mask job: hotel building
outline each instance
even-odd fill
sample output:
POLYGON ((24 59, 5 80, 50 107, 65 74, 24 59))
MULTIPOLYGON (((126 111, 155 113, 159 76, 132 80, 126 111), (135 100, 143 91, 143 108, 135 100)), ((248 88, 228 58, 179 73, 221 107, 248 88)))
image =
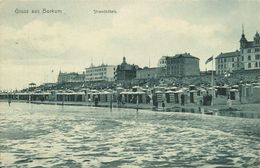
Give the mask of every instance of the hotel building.
POLYGON ((243 30, 242 35, 240 41, 240 53, 241 61, 243 65, 242 69, 247 70, 260 69, 260 37, 258 32, 257 31, 255 35, 253 41, 247 41, 243 30))
POLYGON ((189 53, 184 53, 182 54, 177 54, 174 56, 167 56, 166 59, 166 75, 169 76, 177 77, 194 76, 198 76, 200 75, 199 62, 199 58, 193 56, 189 53))
POLYGON ((99 66, 94 66, 92 65, 89 67, 85 69, 85 81, 114 81, 114 77, 115 69, 116 66, 112 65, 107 65, 103 64, 99 66))
POLYGON ((231 73, 237 70, 246 70, 244 71, 253 70, 259 70, 260 68, 260 36, 258 32, 257 31, 255 35, 253 41, 248 41, 245 36, 244 31, 243 29, 240 41, 240 51, 237 50, 233 52, 220 53, 215 59, 216 72, 218 75, 222 75, 226 74, 231 73))
POLYGON ((216 71, 217 76, 218 75, 223 75, 228 73, 232 73, 233 71, 238 70, 241 68, 241 63, 239 57, 240 59, 240 51, 237 50, 233 52, 220 53, 215 59, 216 71))
POLYGON ((84 74, 81 74, 74 72, 69 73, 63 72, 60 71, 58 77, 58 81, 56 82, 61 83, 71 83, 84 82, 84 74))

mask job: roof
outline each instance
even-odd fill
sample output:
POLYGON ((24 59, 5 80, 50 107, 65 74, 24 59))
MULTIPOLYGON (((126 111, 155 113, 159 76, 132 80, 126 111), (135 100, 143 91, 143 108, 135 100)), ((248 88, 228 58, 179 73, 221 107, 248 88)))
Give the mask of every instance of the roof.
POLYGON ((90 66, 84 69, 88 70, 93 69, 97 69, 105 67, 116 67, 116 65, 100 64, 102 65, 94 66, 90 66))
POLYGON ((144 67, 143 69, 141 68, 136 70, 139 71, 158 71, 164 69, 161 67, 151 67, 153 68, 144 67))
POLYGON ((254 47, 254 42, 253 41, 249 41, 246 43, 246 47, 243 48, 249 48, 254 47))
POLYGON ((118 71, 119 70, 125 70, 123 71, 130 70, 136 70, 137 69, 136 65, 126 64, 128 63, 123 63, 117 66, 118 71))
POLYGON ((235 57, 239 56, 240 55, 240 51, 237 50, 233 52, 220 53, 215 59, 222 58, 235 57))
POLYGON ((79 75, 79 73, 75 72, 60 72, 59 75, 79 75))
POLYGON ((189 58, 200 59, 194 56, 190 55, 190 53, 184 53, 182 54, 177 54, 173 56, 167 56, 166 59, 171 58, 175 59, 176 58, 189 58))

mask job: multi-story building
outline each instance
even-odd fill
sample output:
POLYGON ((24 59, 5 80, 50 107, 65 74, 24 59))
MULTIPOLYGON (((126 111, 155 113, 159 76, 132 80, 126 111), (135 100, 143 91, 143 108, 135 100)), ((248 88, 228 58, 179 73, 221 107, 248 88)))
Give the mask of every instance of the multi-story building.
POLYGON ((165 69, 166 65, 166 60, 167 56, 163 56, 159 59, 158 66, 159 67, 164 67, 165 69))
POLYGON ((169 76, 179 77, 192 76, 198 76, 200 75, 199 62, 199 58, 193 56, 188 53, 184 53, 182 54, 177 54, 174 56, 167 56, 166 59, 166 75, 169 76))
POLYGON ((242 69, 247 70, 260 69, 260 36, 258 32, 257 31, 255 35, 253 41, 248 41, 245 36, 244 31, 243 29, 240 41, 240 58, 243 65, 242 69))
POLYGON ((136 79, 156 79, 162 77, 164 74, 164 68, 160 67, 156 67, 152 68, 144 67, 142 70, 141 68, 136 71, 136 79))
POLYGON ((215 63, 216 73, 218 75, 223 75, 228 73, 232 73, 233 71, 238 70, 241 68, 240 55, 240 51, 237 50, 233 52, 220 53, 215 59, 215 63))
POLYGON ((58 79, 58 83, 64 83, 79 82, 84 82, 84 73, 82 74, 77 73, 73 72, 69 73, 63 72, 59 72, 58 79))
POLYGON ((124 80, 131 80, 135 78, 136 78, 136 72, 138 68, 138 66, 133 64, 133 65, 126 63, 126 59, 127 58, 123 57, 123 62, 115 68, 115 78, 117 81, 124 80))
POLYGON ((99 66, 94 66, 92 65, 89 67, 85 69, 85 81, 114 81, 114 77, 115 67, 117 66, 111 65, 107 65, 103 64, 99 66))

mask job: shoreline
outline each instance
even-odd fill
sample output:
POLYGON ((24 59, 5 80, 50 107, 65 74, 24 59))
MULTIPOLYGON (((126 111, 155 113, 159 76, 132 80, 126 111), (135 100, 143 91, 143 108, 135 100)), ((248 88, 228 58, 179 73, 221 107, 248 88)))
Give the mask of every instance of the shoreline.
MULTIPOLYGON (((225 112, 225 111, 230 112, 246 112, 250 113, 251 112, 255 112, 260 113, 260 104, 254 103, 256 104, 234 104, 230 110, 227 105, 223 105, 203 106, 199 106, 196 104, 186 104, 182 106, 178 104, 166 104, 165 108, 160 107, 156 108, 151 104, 140 104, 138 105, 138 109, 149 110, 155 111, 176 112, 181 109, 184 112, 194 112, 198 113, 199 109, 203 110, 199 112, 216 112, 220 111, 225 112)), ((110 102, 101 102, 96 106, 95 106, 94 102, 70 102, 50 101, 33 101, 29 102, 25 100, 12 100, 12 102, 30 103, 35 104, 59 105, 72 106, 82 106, 95 107, 111 108, 110 104, 110 102)), ((129 104, 119 105, 116 103, 112 103, 112 108, 118 108, 133 109, 137 109, 137 105, 135 104, 129 104)), ((8 102, 8 100, 3 100, 3 98, 0 102, 8 102)))

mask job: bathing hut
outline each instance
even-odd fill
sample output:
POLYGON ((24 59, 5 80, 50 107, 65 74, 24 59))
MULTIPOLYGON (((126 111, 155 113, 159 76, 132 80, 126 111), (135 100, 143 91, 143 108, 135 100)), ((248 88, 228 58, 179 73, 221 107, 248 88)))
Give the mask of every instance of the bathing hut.
POLYGON ((159 104, 160 103, 164 101, 164 95, 162 91, 159 90, 155 92, 156 100, 159 104))
POLYGON ((167 91, 166 91, 165 95, 166 99, 166 103, 173 103, 174 101, 174 91, 170 90, 169 90, 167 91))
POLYGON ((197 91, 195 90, 191 90, 189 91, 190 103, 196 103, 197 101, 197 93, 196 95, 197 91))
POLYGON ((29 96, 31 101, 44 101, 49 100, 49 98, 51 95, 51 93, 45 92, 40 92, 38 93, 30 93, 30 95, 29 96))
POLYGON ((174 103, 176 104, 180 104, 181 100, 181 94, 183 94, 183 90, 177 90, 179 91, 175 91, 174 94, 174 103))
POLYGON ((253 89, 253 103, 260 103, 260 85, 256 85, 258 86, 254 86, 253 89))
POLYGON ((146 99, 145 92, 138 91, 136 92, 129 91, 127 92, 122 92, 120 93, 122 100, 120 101, 127 103, 131 103, 136 104, 137 102, 137 98, 138 100, 139 105, 141 103, 145 103, 146 101, 146 99))
POLYGON ((244 103, 260 103, 260 87, 259 85, 251 84, 246 84, 242 86, 242 92, 241 101, 244 103))
POLYGON ((196 90, 196 86, 194 85, 189 85, 189 90, 196 90))
POLYGON ((68 91, 70 92, 60 92, 56 93, 57 99, 57 101, 67 101, 69 102, 76 101, 80 102, 85 100, 84 99, 85 93, 83 92, 74 92, 68 91))
POLYGON ((239 100, 239 93, 238 89, 230 89, 229 93, 231 101, 232 100, 239 100))
POLYGON ((110 99, 111 93, 107 91, 101 91, 100 93, 99 91, 100 101, 101 102, 108 102, 108 99, 110 99))
POLYGON ((217 88, 217 95, 224 96, 228 96, 229 94, 230 87, 226 86, 221 86, 217 88))

